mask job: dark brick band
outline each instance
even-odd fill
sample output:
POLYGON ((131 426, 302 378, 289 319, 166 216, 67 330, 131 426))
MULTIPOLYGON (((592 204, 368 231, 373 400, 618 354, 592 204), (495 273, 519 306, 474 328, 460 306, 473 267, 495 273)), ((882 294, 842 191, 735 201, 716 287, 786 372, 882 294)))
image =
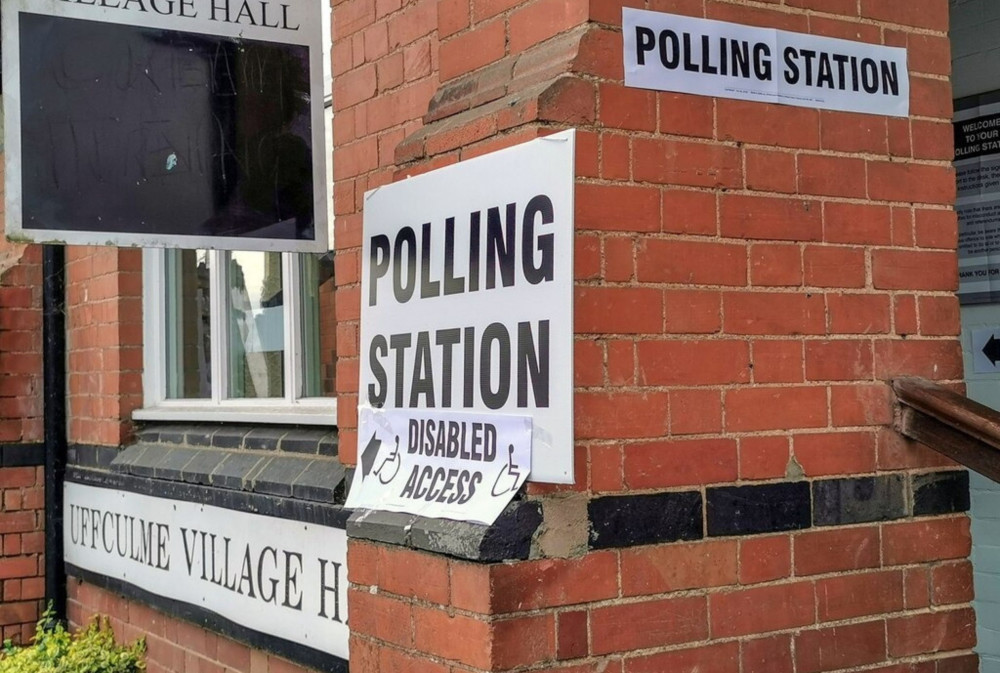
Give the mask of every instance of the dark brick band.
POLYGON ((45 462, 45 446, 41 443, 17 443, 15 444, 0 444, 0 468, 7 467, 33 467, 44 466, 45 462))
POLYGON ((912 516, 944 515, 967 511, 970 505, 968 473, 962 469, 910 475, 899 474, 746 485, 709 487, 702 491, 688 491, 653 494, 613 495, 592 499, 588 507, 591 530, 590 549, 604 549, 727 536, 768 534, 819 527, 896 520, 912 516))

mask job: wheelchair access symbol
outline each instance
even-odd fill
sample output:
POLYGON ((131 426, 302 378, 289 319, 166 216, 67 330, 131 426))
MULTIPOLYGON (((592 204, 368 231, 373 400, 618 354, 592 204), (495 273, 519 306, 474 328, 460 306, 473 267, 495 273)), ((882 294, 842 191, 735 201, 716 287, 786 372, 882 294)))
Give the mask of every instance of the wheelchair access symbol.
POLYGON ((399 436, 395 436, 395 445, 388 455, 380 461, 376 469, 375 465, 383 442, 377 438, 377 433, 373 434, 362 454, 361 460, 362 466, 362 480, 367 479, 370 474, 374 474, 383 485, 390 483, 398 474, 401 463, 399 452, 399 436))
POLYGON ((519 486, 521 477, 521 473, 514 461, 514 445, 510 444, 508 450, 508 455, 507 464, 503 466, 495 481, 491 492, 494 497, 499 497, 507 493, 516 491, 519 486))

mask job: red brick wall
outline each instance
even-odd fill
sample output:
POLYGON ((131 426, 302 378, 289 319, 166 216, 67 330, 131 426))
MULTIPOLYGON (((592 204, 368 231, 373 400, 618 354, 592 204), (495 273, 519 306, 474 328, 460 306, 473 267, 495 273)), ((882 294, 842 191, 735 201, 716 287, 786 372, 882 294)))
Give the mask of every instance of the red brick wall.
POLYGON ((343 1, 335 4, 335 103, 341 452, 350 463, 355 449, 359 248, 362 192, 395 176, 422 171, 554 129, 577 127, 576 486, 530 486, 546 516, 531 561, 498 565, 474 564, 357 540, 350 543, 352 671, 532 670, 814 672, 861 667, 872 670, 974 671, 969 521, 961 505, 913 509, 918 485, 954 467, 927 448, 905 442, 892 429, 891 377, 914 374, 958 385, 961 378, 951 143, 947 3, 661 0, 626 5, 909 48, 912 94, 909 120, 627 89, 622 85, 620 2, 544 0, 343 1), (803 529, 765 534, 712 536, 693 542, 655 542, 602 550, 587 542, 595 502, 675 491, 707 495, 716 487, 863 482, 905 483, 906 511, 847 525, 808 523, 803 529), (407 80, 407 54, 428 53, 431 70, 407 80))
POLYGON ((44 605, 44 482, 43 469, 39 467, 10 467, 0 469, 0 496, 2 503, 0 514, 0 540, 2 547, 0 554, 0 629, 3 639, 11 639, 15 642, 26 643, 34 633, 34 627, 44 605))
MULTIPOLYGON (((6 445, 24 449, 42 451, 43 427, 42 382, 41 247, 10 243, 0 235, 0 457, 6 445)), ((42 469, 33 467, 0 467, 0 622, 0 638, 25 643, 34 632, 34 625, 40 614, 44 596, 44 502, 42 469)), ((4 222, 4 170, 2 148, 0 144, 0 233, 4 222)))
POLYGON ((142 256, 139 250, 127 249, 69 246, 66 255, 66 275, 67 329, 69 442, 90 445, 120 446, 131 436, 131 412, 142 405, 142 256))
POLYGON ((69 598, 67 608, 68 619, 74 627, 84 626, 97 615, 107 616, 119 642, 131 642, 140 637, 145 638, 147 647, 147 669, 149 673, 176 673, 182 671, 204 673, 224 673, 228 671, 284 673, 304 673, 306 669, 237 641, 229 639, 185 621, 174 619, 139 603, 127 600, 114 593, 70 578, 68 589, 69 598))

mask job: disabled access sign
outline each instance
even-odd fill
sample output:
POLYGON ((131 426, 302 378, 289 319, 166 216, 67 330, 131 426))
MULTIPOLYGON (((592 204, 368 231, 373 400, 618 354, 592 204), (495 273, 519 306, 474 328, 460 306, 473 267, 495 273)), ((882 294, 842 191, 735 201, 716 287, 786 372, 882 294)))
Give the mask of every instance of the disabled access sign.
POLYGON ((346 506, 409 513, 424 516, 492 524, 528 477, 531 465, 532 421, 530 416, 465 413, 440 410, 385 410, 362 406, 358 426, 369 430, 359 441, 358 464, 346 506))

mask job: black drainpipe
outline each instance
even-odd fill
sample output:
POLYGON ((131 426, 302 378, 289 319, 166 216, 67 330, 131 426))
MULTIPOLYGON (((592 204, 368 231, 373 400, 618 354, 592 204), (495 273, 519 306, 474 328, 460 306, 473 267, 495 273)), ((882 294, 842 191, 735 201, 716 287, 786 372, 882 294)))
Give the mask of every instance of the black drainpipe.
POLYGON ((43 303, 43 371, 44 393, 45 495, 45 598, 56 620, 65 621, 67 596, 62 537, 63 529, 63 483, 66 466, 67 446, 65 284, 65 248, 61 245, 42 245, 43 303))

